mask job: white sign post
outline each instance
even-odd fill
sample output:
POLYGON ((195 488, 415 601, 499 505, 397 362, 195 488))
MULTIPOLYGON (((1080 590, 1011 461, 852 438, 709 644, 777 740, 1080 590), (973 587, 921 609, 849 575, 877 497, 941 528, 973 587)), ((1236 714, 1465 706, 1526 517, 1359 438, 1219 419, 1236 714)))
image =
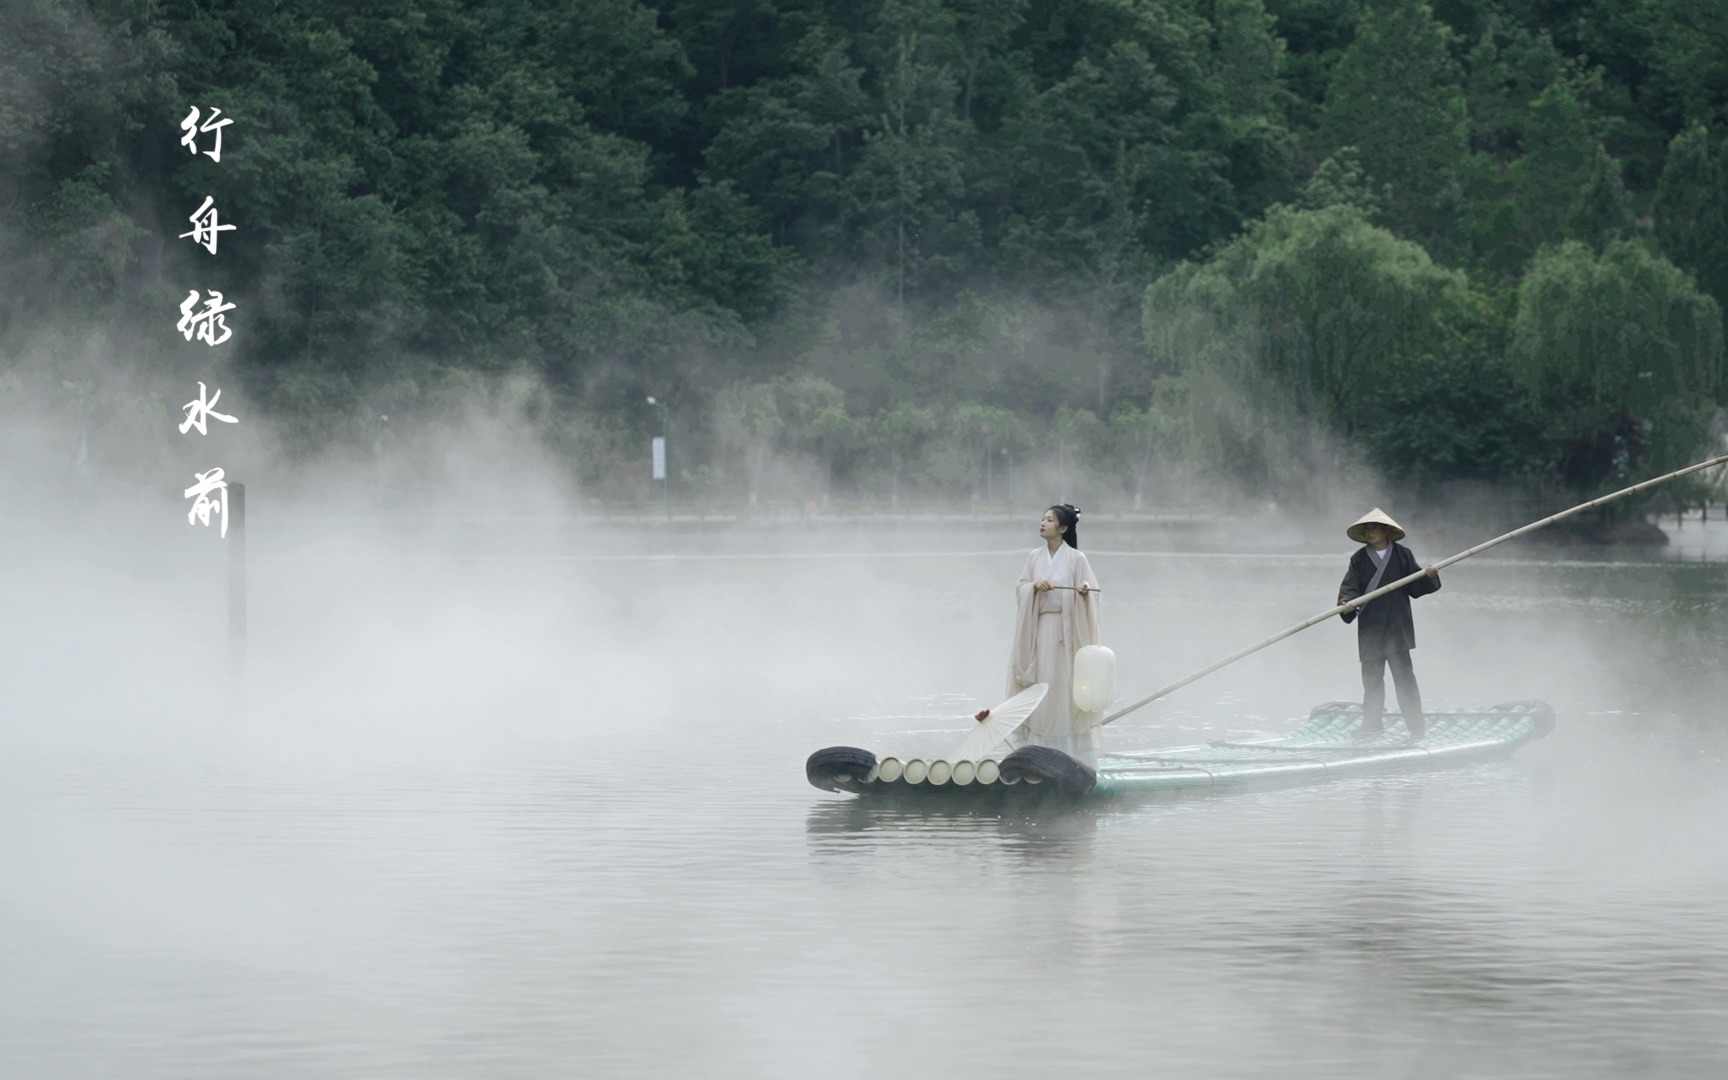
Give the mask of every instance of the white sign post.
POLYGON ((662 435, 652 439, 652 477, 661 482, 663 507, 668 523, 670 519, 669 496, 669 481, 666 466, 666 438, 669 433, 669 404, 663 400, 651 395, 646 398, 647 403, 660 409, 662 416, 662 435))

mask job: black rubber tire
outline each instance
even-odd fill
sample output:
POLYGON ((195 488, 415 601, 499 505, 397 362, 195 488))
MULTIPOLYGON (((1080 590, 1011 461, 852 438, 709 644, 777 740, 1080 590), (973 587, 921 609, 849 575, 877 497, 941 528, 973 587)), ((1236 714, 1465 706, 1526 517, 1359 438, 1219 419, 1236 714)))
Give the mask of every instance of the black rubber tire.
POLYGON ((807 779, 813 786, 826 791, 856 791, 856 785, 861 782, 877 764, 876 756, 872 752, 854 747, 837 746, 818 750, 808 757, 806 768, 807 779))
POLYGON ((1049 747, 1027 746, 1014 751, 1002 760, 999 767, 1002 779, 1026 781, 1034 778, 1044 783, 1051 784, 1056 791, 1068 795, 1083 795, 1091 791, 1097 782, 1095 771, 1064 753, 1049 747))
POLYGON ((1526 714, 1533 720, 1536 740, 1546 738, 1556 727, 1556 717, 1553 709, 1548 703, 1536 700, 1521 700, 1497 704, 1493 710, 1526 714))

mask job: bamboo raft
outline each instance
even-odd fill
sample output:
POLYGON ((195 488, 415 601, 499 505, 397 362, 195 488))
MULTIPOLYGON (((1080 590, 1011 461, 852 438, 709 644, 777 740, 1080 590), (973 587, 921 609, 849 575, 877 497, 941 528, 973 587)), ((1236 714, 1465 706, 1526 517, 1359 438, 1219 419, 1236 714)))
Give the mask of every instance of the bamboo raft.
POLYGON ((951 798, 1133 797, 1320 782, 1333 777, 1442 767, 1508 755, 1529 741, 1545 737, 1555 726, 1554 710, 1540 701, 1516 701, 1500 705, 1427 712, 1425 737, 1412 742, 1399 713, 1387 713, 1383 733, 1359 734, 1363 714, 1359 702, 1333 702, 1316 707, 1301 727, 1277 737, 1105 754, 1095 770, 1057 750, 1027 746, 998 759, 953 762, 883 757, 855 747, 832 747, 815 752, 807 762, 807 780, 818 789, 868 796, 951 798))
MULTIPOLYGON (((1335 776, 1460 764, 1509 754, 1525 743, 1548 735, 1555 723, 1553 709, 1540 701, 1517 701, 1500 705, 1427 712, 1425 736, 1412 741, 1398 713, 1386 714, 1384 733, 1360 735, 1361 707, 1353 702, 1333 702, 1316 707, 1305 724, 1284 736, 1106 755, 1095 769, 1049 747, 1024 747, 1001 758, 970 761, 878 759, 871 751, 843 746, 816 751, 806 763, 807 780, 818 789, 864 795, 926 795, 947 798, 1009 795, 1124 796, 1219 790, 1271 784, 1308 783, 1335 776)), ((1323 612, 1238 651, 1101 717, 1099 725, 1110 723, 1205 676, 1306 629, 1408 585, 1420 577, 1567 518, 1686 475, 1728 465, 1726 453, 1600 496, 1493 538, 1323 612)))

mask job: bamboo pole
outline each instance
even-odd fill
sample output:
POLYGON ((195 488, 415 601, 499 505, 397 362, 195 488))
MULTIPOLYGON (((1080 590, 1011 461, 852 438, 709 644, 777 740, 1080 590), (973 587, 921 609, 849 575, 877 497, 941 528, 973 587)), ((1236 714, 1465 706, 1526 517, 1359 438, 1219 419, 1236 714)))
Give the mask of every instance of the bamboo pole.
MULTIPOLYGON (((1428 572, 1424 569, 1303 621, 1281 632, 1238 651, 1123 707, 1103 717, 1098 725, 1107 724, 1234 662, 1291 636, 1303 630, 1407 585, 1428 572)), ((1437 571, 1488 549, 1576 514, 1684 475, 1719 465, 1728 464, 1728 453, 1622 489, 1586 502, 1519 528, 1432 564, 1432 568, 1437 571)))

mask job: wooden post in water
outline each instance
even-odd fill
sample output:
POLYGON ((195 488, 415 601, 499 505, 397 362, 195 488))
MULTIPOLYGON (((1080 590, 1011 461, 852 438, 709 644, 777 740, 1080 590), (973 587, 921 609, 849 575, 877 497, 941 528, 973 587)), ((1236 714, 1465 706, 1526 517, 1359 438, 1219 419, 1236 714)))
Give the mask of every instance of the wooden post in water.
POLYGON ((246 662, 247 599, 246 594, 246 519, 245 485, 238 483, 228 485, 228 572, 228 596, 230 667, 232 677, 236 687, 244 677, 246 662))

